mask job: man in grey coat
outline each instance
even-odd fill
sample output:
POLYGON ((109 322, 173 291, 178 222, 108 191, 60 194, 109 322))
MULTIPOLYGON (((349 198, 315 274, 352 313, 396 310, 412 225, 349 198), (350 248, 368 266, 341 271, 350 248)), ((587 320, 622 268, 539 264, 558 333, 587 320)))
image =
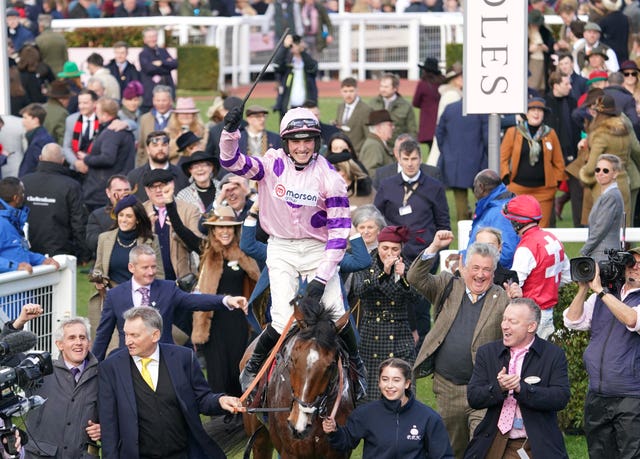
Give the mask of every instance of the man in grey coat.
POLYGON ((55 361, 53 374, 46 376, 43 384, 35 393, 47 399, 43 406, 28 413, 27 422, 27 429, 32 438, 25 446, 26 458, 50 457, 72 459, 99 457, 99 451, 96 443, 101 437, 97 408, 98 386, 98 361, 90 352, 90 326, 87 318, 76 317, 63 320, 58 327, 55 334, 55 342, 60 354, 59 358, 55 361))

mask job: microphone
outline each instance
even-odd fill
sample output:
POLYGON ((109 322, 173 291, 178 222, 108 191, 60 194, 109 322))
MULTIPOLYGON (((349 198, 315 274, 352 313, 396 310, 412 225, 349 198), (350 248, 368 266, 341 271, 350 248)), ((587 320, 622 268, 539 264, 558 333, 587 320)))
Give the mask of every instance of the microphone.
POLYGON ((33 348, 37 342, 37 335, 29 331, 22 330, 7 335, 3 337, 2 341, 0 341, 0 356, 9 356, 27 351, 33 348))

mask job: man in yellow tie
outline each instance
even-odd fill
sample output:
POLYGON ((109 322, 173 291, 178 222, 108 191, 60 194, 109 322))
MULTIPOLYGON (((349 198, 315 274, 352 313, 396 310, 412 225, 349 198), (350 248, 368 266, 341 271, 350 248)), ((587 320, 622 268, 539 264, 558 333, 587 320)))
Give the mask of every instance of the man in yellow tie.
POLYGON ((162 328, 162 318, 157 309, 141 306, 131 308, 124 313, 124 327, 126 347, 110 355, 99 367, 99 412, 102 430, 103 458, 145 458, 160 457, 168 459, 225 458, 224 453, 205 431, 198 415, 223 415, 225 410, 232 412, 241 405, 239 398, 211 392, 193 351, 184 347, 159 342, 162 328))

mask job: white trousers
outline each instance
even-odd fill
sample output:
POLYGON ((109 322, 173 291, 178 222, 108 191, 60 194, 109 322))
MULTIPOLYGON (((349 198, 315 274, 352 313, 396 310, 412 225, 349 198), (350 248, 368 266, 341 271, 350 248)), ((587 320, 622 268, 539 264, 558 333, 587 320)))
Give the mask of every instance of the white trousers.
MULTIPOLYGON (((271 307, 272 327, 281 334, 293 311, 290 301, 297 295, 301 282, 306 279, 308 283, 313 280, 317 268, 322 261, 326 244, 314 239, 282 239, 271 236, 267 248, 267 266, 269 275, 272 303, 271 307)), ((339 277, 337 273, 327 281, 325 291, 321 301, 325 308, 331 311, 331 318, 336 322, 345 312, 339 277)))

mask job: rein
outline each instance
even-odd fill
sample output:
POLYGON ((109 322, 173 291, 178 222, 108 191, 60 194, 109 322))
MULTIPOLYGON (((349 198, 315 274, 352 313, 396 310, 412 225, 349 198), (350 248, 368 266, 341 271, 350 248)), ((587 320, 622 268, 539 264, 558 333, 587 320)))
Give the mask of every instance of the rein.
MULTIPOLYGON (((239 399, 242 405, 250 395, 255 387, 260 381, 275 358, 287 336, 288 332, 292 325, 295 319, 292 313, 277 342, 266 361, 263 364, 260 370, 252 382, 239 399)), ((236 412, 242 412, 247 410, 244 406, 240 408, 236 408, 236 412)))

